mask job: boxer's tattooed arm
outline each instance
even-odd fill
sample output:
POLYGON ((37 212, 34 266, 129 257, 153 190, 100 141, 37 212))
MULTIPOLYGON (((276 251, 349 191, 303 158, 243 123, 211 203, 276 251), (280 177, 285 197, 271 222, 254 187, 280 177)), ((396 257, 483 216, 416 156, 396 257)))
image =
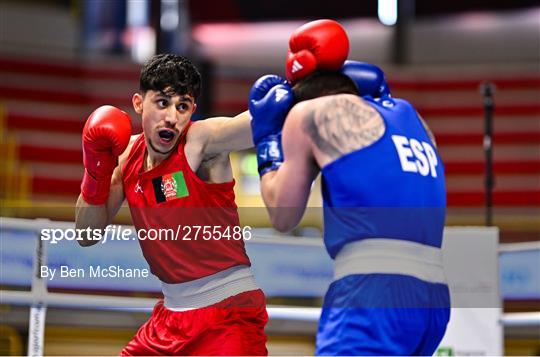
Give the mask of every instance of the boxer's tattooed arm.
POLYGON ((338 157, 367 146, 381 137, 384 133, 384 124, 378 113, 374 109, 367 105, 348 98, 333 97, 310 110, 306 116, 303 123, 303 129, 312 139, 315 145, 323 152, 332 157, 338 157))

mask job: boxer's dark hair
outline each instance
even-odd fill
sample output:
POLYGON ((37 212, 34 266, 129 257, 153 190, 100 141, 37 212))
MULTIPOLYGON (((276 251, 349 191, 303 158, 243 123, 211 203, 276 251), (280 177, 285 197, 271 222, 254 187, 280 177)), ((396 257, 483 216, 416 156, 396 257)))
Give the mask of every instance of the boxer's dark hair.
POLYGON ((348 93, 358 95, 358 90, 354 81, 347 76, 339 72, 333 71, 328 71, 318 70, 297 82, 293 87, 295 102, 299 102, 323 96, 348 93))
POLYGON ((144 93, 149 90, 161 91, 169 95, 191 95, 195 100, 199 96, 201 89, 201 76, 199 72, 192 62, 185 57, 173 54, 159 54, 154 56, 145 63, 141 69, 139 89, 144 93))

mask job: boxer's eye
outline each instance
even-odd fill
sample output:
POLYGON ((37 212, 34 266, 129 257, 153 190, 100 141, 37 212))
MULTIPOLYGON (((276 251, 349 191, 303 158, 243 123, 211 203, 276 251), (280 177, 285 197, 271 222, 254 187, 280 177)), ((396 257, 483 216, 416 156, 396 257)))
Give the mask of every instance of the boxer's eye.
POLYGON ((177 108, 178 111, 185 111, 189 109, 189 106, 187 104, 183 103, 182 103, 178 105, 177 108))

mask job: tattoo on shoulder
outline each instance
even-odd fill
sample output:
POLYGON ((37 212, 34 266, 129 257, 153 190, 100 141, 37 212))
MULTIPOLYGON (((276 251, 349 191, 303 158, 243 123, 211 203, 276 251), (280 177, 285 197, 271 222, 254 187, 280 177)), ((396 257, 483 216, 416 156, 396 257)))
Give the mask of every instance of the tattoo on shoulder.
POLYGON ((335 158, 367 146, 379 139, 384 134, 385 128, 384 123, 377 111, 368 105, 350 98, 338 97, 330 97, 326 101, 317 103, 317 106, 311 109, 306 116, 302 125, 303 129, 312 139, 315 145, 323 152, 335 158))

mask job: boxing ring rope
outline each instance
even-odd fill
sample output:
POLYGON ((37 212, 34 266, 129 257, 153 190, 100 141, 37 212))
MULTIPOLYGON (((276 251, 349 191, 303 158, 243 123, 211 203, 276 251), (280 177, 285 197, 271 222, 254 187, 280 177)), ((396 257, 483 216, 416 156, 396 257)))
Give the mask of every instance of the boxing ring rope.
MULTIPOLYGON (((130 312, 146 312, 150 313, 156 302, 157 298, 125 297, 98 295, 60 293, 47 293, 46 281, 40 276, 39 267, 46 264, 46 246, 40 238, 40 230, 47 228, 74 228, 74 222, 55 222, 45 219, 21 219, 0 217, 0 231, 5 229, 31 231, 36 233, 36 245, 33 260, 33 273, 31 292, 25 291, 0 290, 0 304, 7 304, 23 306, 30 306, 28 356, 35 356, 43 355, 44 333, 46 312, 48 307, 81 309, 86 310, 108 310, 130 312)), ((317 307, 293 307, 268 305, 269 319, 308 322, 318 322, 321 310, 317 307)), ((540 312, 524 312, 520 313, 504 313, 501 319, 502 325, 506 327, 533 327, 540 326, 540 312)), ((499 244, 499 252, 512 252, 536 249, 540 249, 540 242, 499 244)), ((301 238, 295 237, 286 243, 293 245, 316 245, 321 246, 321 241, 308 238, 301 238)), ((267 244, 282 243, 284 238, 261 237, 252 243, 263 242, 267 244)))
MULTIPOLYGON (((44 304, 48 307, 91 310, 105 310, 129 312, 151 312, 157 300, 156 298, 125 297, 98 295, 55 293, 49 293, 42 298, 44 304)), ((313 322, 318 321, 320 314, 320 308, 314 307, 292 307, 272 305, 267 307, 270 319, 284 320, 282 319, 298 321, 313 322)), ((7 304, 23 306, 31 306, 35 300, 35 296, 30 292, 11 291, 1 290, 0 304, 7 304)))
MULTIPOLYGON (((48 307, 67 308, 74 308, 88 310, 106 310, 130 312, 151 312, 157 300, 156 298, 126 297, 95 295, 58 293, 48 293, 43 299, 44 304, 48 307)), ((279 320, 289 320, 311 322, 317 322, 320 316, 321 309, 317 307, 293 307, 274 305, 269 305, 268 310, 269 318, 279 320)), ((534 326, 540 326, 540 312, 522 312, 518 313, 504 313, 501 322, 504 326, 521 326, 525 327, 534 326)), ((23 306, 29 306, 33 304, 35 300, 34 295, 30 292, 10 291, 0 290, 1 294, 0 300, 0 304, 7 304, 23 306)))

